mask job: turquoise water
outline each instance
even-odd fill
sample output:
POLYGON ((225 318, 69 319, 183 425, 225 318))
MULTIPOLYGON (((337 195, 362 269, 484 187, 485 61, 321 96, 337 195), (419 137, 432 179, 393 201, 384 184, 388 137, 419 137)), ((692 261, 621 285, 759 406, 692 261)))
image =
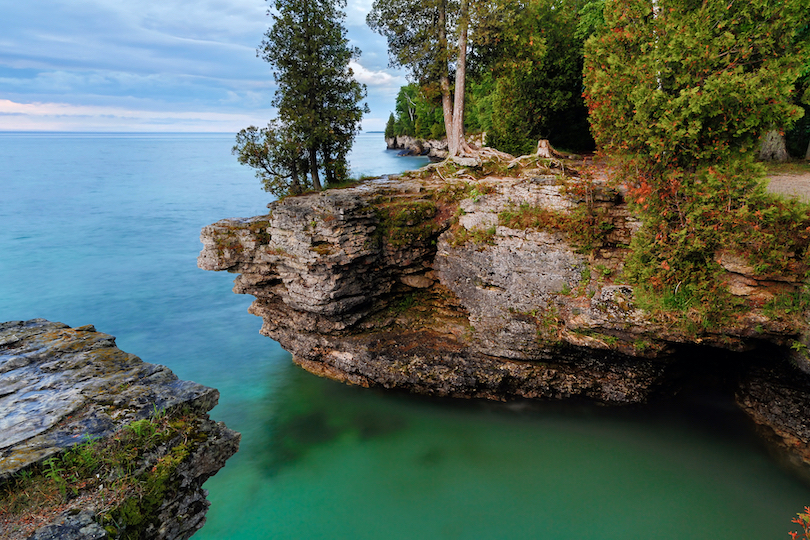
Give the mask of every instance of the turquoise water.
MULTIPOLYGON (((744 419, 729 404, 714 400, 643 412, 606 409, 578 405, 500 404, 435 400, 349 387, 315 377, 295 367, 276 343, 259 335, 260 320, 246 313, 251 298, 231 293, 232 275, 197 270, 200 228, 221 218, 263 214, 270 199, 253 175, 230 155, 232 135, 0 134, 0 321, 42 317, 76 326, 90 324, 117 337, 118 346, 148 361, 167 365, 181 377, 219 388, 222 399, 211 415, 243 433, 241 451, 206 485, 212 505, 206 527, 194 538, 211 539, 637 539, 786 539, 792 516, 810 502, 810 489, 776 467, 752 436, 744 419)), ((362 134, 351 159, 355 174, 382 174, 421 165, 385 151, 380 134, 362 134)))

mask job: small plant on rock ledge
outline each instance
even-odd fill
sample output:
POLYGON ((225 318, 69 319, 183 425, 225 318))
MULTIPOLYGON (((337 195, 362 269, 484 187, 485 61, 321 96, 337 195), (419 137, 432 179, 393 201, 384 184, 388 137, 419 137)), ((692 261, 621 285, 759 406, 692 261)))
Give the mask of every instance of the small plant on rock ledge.
POLYGON ((206 436, 199 431, 199 419, 184 410, 168 414, 156 408, 151 418, 135 421, 103 441, 87 436, 84 441, 47 460, 44 464, 16 474, 12 479, 0 484, 0 515, 25 523, 44 509, 61 505, 78 496, 92 496, 99 519, 113 538, 132 539, 141 537, 154 511, 176 487, 175 470, 206 436))
POLYGON ((436 215, 437 209, 436 204, 430 200, 415 200, 417 201, 398 202, 378 206, 377 210, 383 235, 391 246, 397 248, 410 244, 416 241, 425 241, 435 234, 439 228, 431 219, 436 215))

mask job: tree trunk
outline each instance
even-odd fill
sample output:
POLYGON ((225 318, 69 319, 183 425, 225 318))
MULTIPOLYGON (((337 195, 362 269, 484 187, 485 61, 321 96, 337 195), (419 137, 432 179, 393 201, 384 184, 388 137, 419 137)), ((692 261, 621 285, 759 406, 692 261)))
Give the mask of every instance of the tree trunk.
POLYGON ((313 189, 321 192, 322 188, 319 177, 317 154, 317 149, 313 147, 309 149, 309 161, 311 178, 312 178, 313 189))
POLYGON ((469 149, 466 146, 464 136, 464 125, 463 127, 466 78, 466 57, 468 30, 468 4, 467 0, 461 0, 459 26, 458 58, 456 68, 455 91, 452 120, 452 138, 448 137, 449 145, 451 148, 455 147, 456 151, 450 151, 451 156, 468 153, 469 149))
POLYGON ((810 143, 808 143, 808 146, 806 154, 805 159, 806 160, 810 161, 810 143))
POLYGON ((546 139, 542 139, 538 141, 537 153, 538 157, 545 158, 550 158, 554 157, 549 141, 546 139))
POLYGON ((290 167, 291 175, 290 193, 293 195, 297 195, 301 193, 301 188, 298 173, 298 158, 295 158, 291 163, 290 167))
POLYGON ((758 159, 762 161, 776 161, 783 162, 788 161, 789 157, 786 148, 784 135, 777 130, 770 130, 761 138, 758 159))
POLYGON ((442 99, 443 118, 448 145, 449 156, 454 156, 458 151, 458 147, 453 145, 452 134, 452 121, 453 113, 450 93, 449 76, 447 72, 448 51, 446 31, 446 0, 442 0, 439 5, 438 22, 437 20, 438 32, 439 53, 440 60, 443 64, 440 79, 440 84, 442 99))
POLYGON ((331 155, 326 145, 324 145, 322 149, 323 159, 326 177, 326 182, 327 186, 335 183, 334 164, 331 159, 331 155))

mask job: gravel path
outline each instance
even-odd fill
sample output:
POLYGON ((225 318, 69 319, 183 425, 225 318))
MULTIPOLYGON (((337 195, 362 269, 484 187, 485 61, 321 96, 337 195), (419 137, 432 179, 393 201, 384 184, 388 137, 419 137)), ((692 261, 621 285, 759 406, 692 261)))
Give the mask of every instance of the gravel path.
POLYGON ((785 174, 769 176, 770 182, 768 186, 768 190, 774 193, 778 193, 791 196, 795 196, 806 202, 810 202, 810 173, 802 174, 785 174))

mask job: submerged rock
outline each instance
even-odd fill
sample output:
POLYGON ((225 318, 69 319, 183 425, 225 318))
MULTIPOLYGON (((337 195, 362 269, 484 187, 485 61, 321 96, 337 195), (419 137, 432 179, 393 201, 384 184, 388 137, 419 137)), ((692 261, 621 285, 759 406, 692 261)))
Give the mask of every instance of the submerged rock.
MULTIPOLYGON (((187 538, 202 526, 208 505, 202 483, 217 472, 238 448, 240 436, 220 423, 211 421, 206 413, 216 405, 219 397, 217 390, 179 379, 166 367, 142 362, 139 358, 118 349, 112 336, 98 332, 91 326, 72 328, 60 323, 35 319, 0 323, 0 431, 0 484, 10 485, 14 475, 83 442, 101 443, 135 422, 183 411, 185 426, 194 425, 195 444, 183 446, 185 458, 173 463, 172 476, 164 482, 175 487, 165 490, 165 497, 150 510, 151 515, 141 517, 141 537, 166 539, 187 538)), ((90 514, 68 512, 34 538, 107 538, 109 533, 98 525, 99 518, 90 509, 90 514)), ((164 455, 179 454, 170 440, 155 448, 153 455, 144 458, 142 465, 159 463, 164 455)))

